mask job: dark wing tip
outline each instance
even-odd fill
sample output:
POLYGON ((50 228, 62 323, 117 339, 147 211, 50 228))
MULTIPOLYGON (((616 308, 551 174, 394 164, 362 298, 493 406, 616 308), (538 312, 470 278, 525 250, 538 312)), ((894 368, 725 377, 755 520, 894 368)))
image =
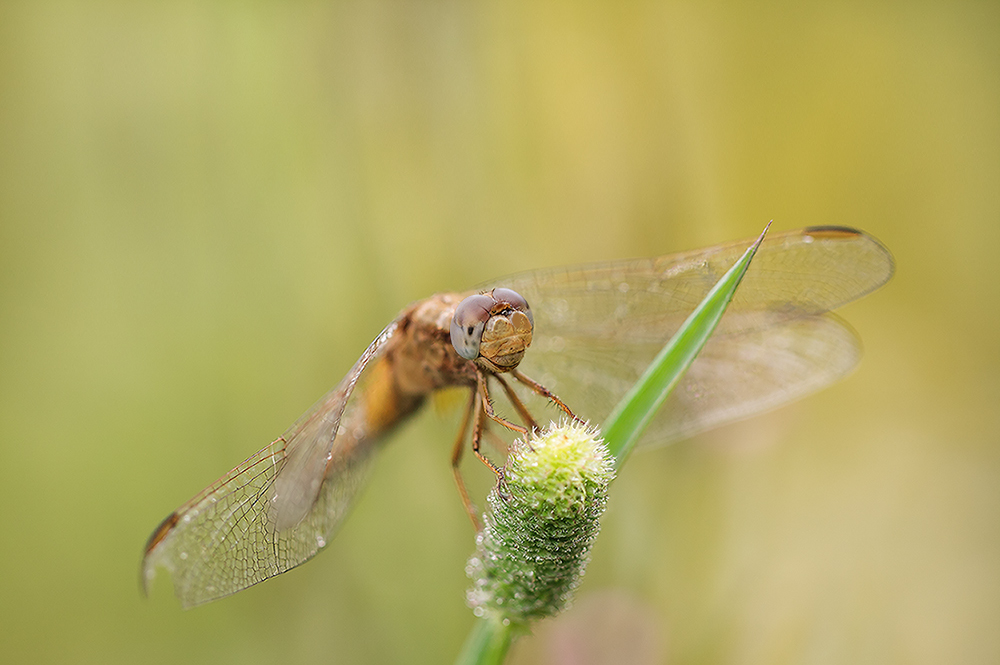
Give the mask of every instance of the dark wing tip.
POLYGON ((801 230, 804 235, 818 236, 824 238, 855 237, 865 235, 862 231, 850 227, 835 225, 819 225, 807 227, 801 230))
POLYGON ((872 244, 881 255, 882 263, 881 267, 882 273, 880 277, 869 291, 884 285, 895 274, 895 259, 887 247, 875 237, 861 230, 846 226, 832 225, 820 225, 802 228, 801 234, 818 239, 837 240, 862 240, 872 244))
POLYGON ((179 520, 179 514, 175 511, 162 521, 150 536, 144 548, 143 560, 140 566, 140 588, 143 596, 148 598, 149 592, 149 582, 151 578, 150 572, 147 568, 149 555, 155 547, 167 537, 179 520))
POLYGON ((162 521, 150 536, 144 548, 144 556, 147 556, 170 532, 179 520, 179 514, 175 511, 162 521))

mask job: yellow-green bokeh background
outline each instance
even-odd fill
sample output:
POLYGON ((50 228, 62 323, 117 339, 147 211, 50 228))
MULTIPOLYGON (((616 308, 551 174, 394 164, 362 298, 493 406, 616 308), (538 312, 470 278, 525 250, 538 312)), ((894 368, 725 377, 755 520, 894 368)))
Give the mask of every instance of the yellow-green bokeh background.
POLYGON ((0 658, 9 663, 439 663, 452 661, 473 619, 463 602, 465 561, 474 543, 447 468, 453 418, 429 412, 407 427, 380 459, 367 491, 331 548, 305 567, 231 598, 184 613, 161 575, 148 601, 138 595, 138 564, 145 537, 170 510, 277 435, 340 377, 383 324, 413 299, 530 267, 678 251, 756 234, 772 218, 778 230, 813 224, 856 224, 892 248, 899 268, 890 286, 843 311, 865 339, 866 359, 847 381, 788 408, 683 444, 634 457, 620 478, 576 609, 517 645, 516 663, 556 662, 557 645, 650 640, 655 663, 996 663, 1000 654, 1000 8, 995 2, 840 3, 638 2, 6 2, 0 4, 0 596, 0 658))

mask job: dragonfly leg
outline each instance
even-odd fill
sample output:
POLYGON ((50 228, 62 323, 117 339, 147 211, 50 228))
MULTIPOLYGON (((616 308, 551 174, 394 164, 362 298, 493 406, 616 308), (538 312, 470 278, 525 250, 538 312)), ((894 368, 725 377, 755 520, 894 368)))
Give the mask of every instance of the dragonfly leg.
POLYGON ((508 451, 509 446, 508 443, 489 427, 489 421, 484 421, 483 433, 488 439, 494 451, 501 455, 505 455, 508 451))
POLYGON ((484 424, 483 416, 488 413, 484 405, 488 402, 484 399, 480 390, 475 391, 474 410, 474 415, 472 437, 472 448, 475 455, 485 464, 499 477, 502 473, 500 469, 491 461, 481 453, 480 449, 484 424))
POLYGON ((478 392, 481 397, 481 407, 487 417, 510 430, 523 435, 528 435, 528 429, 524 427, 511 422, 498 415, 494 409, 489 395, 485 377, 482 371, 477 371, 477 378, 478 392))
POLYGON ((469 495, 460 468, 460 464, 465 447, 465 438, 473 412, 481 412, 478 406, 478 393, 474 387, 470 392, 469 399, 452 452, 451 464, 454 477, 464 507, 476 531, 480 531, 482 527, 478 516, 478 512, 469 495))
POLYGON ((582 422, 580 418, 575 415, 565 403, 543 385, 531 379, 516 369, 510 372, 515 379, 528 387, 537 394, 551 401, 561 409, 571 418, 574 420, 582 422))
POLYGON ((527 408, 508 383, 501 375, 493 375, 500 384, 504 390, 508 398, 520 415, 522 419, 529 428, 533 430, 539 429, 537 423, 531 415, 527 408))

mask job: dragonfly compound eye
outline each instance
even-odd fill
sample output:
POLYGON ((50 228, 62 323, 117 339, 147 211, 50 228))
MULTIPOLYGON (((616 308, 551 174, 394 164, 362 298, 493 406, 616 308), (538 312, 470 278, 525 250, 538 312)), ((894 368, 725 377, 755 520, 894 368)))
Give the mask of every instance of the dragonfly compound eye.
POLYGON ((527 301, 518 293, 510 289, 504 288, 497 288, 492 291, 492 296, 498 305, 506 304, 514 310, 524 313, 530 322, 533 326, 533 316, 527 301))
POLYGON ((495 299, 482 293, 466 297, 457 307, 451 322, 450 331, 452 345, 460 356, 468 360, 474 360, 479 356, 480 346, 484 328, 491 315, 491 308, 495 306, 495 299))

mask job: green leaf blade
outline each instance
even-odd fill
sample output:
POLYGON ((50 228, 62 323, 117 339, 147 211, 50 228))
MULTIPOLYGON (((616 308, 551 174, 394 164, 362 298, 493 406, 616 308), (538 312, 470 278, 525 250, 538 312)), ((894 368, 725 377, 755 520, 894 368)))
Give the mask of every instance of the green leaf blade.
POLYGON ((737 262, 716 284, 656 357, 640 378, 618 404, 606 420, 602 429, 605 440, 616 460, 616 466, 620 468, 652 418, 686 372, 714 331, 731 301, 770 225, 769 223, 762 233, 737 262))

